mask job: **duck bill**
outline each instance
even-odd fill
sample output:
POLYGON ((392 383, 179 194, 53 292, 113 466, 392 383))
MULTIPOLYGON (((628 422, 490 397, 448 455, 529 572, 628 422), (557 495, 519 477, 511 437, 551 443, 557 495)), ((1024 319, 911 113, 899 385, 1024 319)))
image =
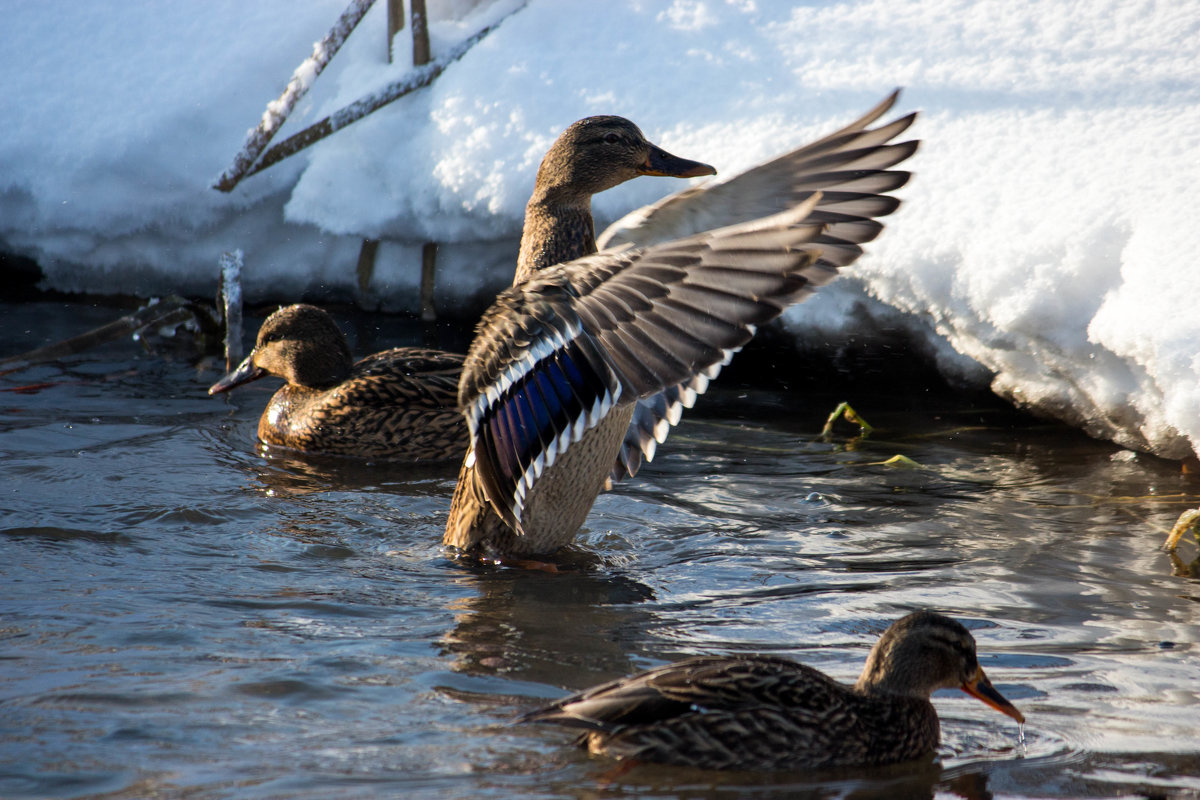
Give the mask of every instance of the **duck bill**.
POLYGON ((968 694, 980 700, 990 707, 1002 713, 1011 717, 1020 723, 1024 723, 1025 719, 1023 714, 995 688, 980 667, 973 676, 959 687, 968 694))
POLYGON ((213 395, 228 391, 238 386, 254 381, 267 375, 267 371, 253 364, 253 352, 237 368, 215 383, 208 390, 208 394, 213 395))
POLYGON ((644 162, 640 165, 639 170, 642 175, 688 178, 717 174, 716 169, 707 164, 682 158, 675 156, 656 146, 651 145, 649 154, 644 162))

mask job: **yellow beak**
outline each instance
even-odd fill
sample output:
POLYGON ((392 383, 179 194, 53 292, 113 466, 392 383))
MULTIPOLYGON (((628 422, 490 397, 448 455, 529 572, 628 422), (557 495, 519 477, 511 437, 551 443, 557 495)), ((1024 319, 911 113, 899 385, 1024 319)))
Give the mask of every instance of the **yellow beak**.
POLYGON ((1025 721, 1024 715, 1009 701, 995 689, 981 667, 978 667, 974 675, 959 687, 968 694, 980 700, 992 708, 1011 717, 1021 723, 1025 721))

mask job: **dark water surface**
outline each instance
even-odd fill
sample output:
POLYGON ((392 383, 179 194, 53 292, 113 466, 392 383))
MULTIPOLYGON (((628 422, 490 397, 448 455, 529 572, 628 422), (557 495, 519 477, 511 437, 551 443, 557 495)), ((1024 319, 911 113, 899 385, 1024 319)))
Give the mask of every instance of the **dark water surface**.
MULTIPOLYGON (((415 469, 259 455, 253 443, 255 422, 276 382, 263 381, 224 400, 205 395, 218 370, 145 355, 128 341, 0 378, 0 797, 478 798, 1047 797, 1194 797, 1200 795, 1200 595, 1198 569, 1157 549, 1180 511, 1200 504, 1200 482, 1175 464, 1131 453, 990 404, 938 392, 716 390, 684 423, 640 478, 599 499, 574 555, 577 571, 558 575, 466 566, 449 559, 439 543, 457 466, 415 469), (612 765, 571 748, 567 730, 509 725, 515 715, 550 697, 690 654, 753 651, 791 655, 851 682, 875 638, 895 618, 921 605, 944 610, 972 628, 992 681, 1027 714, 1024 746, 1013 722, 959 692, 938 693, 944 738, 937 762, 860 775, 730 775, 643 766, 615 779, 605 775, 612 765), (837 400, 850 400, 878 430, 863 440, 846 427, 829 443, 816 435, 837 400), (899 453, 921 466, 883 465, 899 453)), ((57 303, 0 304, 0 356, 17 353, 110 320, 114 311, 57 303)), ((385 335, 358 337, 356 353, 406 341, 381 317, 385 335)), ((1189 536, 1179 557, 1197 558, 1189 536)))

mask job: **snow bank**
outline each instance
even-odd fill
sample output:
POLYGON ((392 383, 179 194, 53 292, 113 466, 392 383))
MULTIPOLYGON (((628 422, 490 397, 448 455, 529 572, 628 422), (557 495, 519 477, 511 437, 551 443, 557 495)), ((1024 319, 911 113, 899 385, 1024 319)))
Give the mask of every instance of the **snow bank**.
MULTIPOLYGON (((210 293, 221 251, 242 248, 249 299, 292 299, 304 293, 356 295, 354 265, 363 236, 385 239, 368 301, 413 310, 422 242, 441 242, 439 300, 443 307, 484 298, 508 281, 523 208, 541 155, 563 126, 590 113, 618 113, 632 118, 658 144, 731 173, 805 141, 861 113, 897 84, 906 87, 900 108, 923 110, 914 133, 924 140, 904 205, 845 282, 787 316, 796 333, 838 335, 864 324, 862 313, 898 319, 927 339, 944 369, 962 375, 990 374, 997 393, 1127 446, 1178 458, 1200 449, 1200 321, 1193 308, 1200 291, 1198 204, 1192 187, 1200 183, 1200 3, 868 0, 798 4, 748 0, 676 0, 429 2, 434 55, 496 20, 511 16, 436 81, 222 195, 209 187, 236 155, 246 134, 343 10, 344 0, 177 3, 50 0, 7 8, 0 55, 5 81, 0 110, 11 123, 0 143, 0 249, 37 258, 53 287, 83 291, 110 290, 116 278, 125 291, 210 293)), ((285 124, 280 138, 405 75, 410 57, 407 31, 396 37, 396 64, 385 64, 384 5, 378 2, 285 124)), ((596 198, 601 223, 682 186, 668 179, 640 179, 596 198)))

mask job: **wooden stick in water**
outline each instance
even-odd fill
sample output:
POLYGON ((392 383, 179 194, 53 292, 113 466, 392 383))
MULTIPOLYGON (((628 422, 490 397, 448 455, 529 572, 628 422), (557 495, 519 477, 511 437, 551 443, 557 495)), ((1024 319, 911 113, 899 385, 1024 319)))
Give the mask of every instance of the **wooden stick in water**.
POLYGON ((160 300, 156 298, 138 310, 119 319, 79 335, 17 355, 0 359, 0 374, 15 371, 37 364, 57 360, 124 337, 152 325, 164 326, 177 324, 197 317, 192 304, 180 297, 169 296, 160 300))

